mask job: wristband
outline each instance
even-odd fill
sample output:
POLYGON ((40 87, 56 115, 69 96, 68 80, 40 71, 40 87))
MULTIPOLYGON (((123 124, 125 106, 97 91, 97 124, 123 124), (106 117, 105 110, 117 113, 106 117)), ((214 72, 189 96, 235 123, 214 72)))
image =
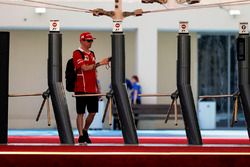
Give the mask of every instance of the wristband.
POLYGON ((98 63, 95 64, 95 68, 99 67, 101 65, 99 61, 98 63))

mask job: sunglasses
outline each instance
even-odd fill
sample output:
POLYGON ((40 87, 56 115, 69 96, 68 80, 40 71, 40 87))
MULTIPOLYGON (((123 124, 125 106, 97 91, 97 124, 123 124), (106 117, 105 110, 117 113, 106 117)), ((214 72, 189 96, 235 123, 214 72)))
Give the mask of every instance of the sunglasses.
POLYGON ((93 40, 84 40, 88 42, 88 43, 93 42, 93 40))

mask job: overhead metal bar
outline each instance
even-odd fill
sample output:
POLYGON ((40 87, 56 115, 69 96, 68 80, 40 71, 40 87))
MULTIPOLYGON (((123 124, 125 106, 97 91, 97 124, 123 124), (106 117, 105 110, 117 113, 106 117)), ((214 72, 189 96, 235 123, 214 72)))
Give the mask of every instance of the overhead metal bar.
POLYGON ((150 13, 157 13, 166 12, 187 10, 198 9, 211 8, 215 7, 228 6, 243 5, 250 4, 250 0, 236 0, 238 1, 224 2, 209 4, 195 4, 187 5, 179 7, 173 8, 168 8, 156 10, 149 11, 151 10, 145 11, 143 11, 143 14, 150 13))
POLYGON ((23 1, 36 3, 46 5, 60 7, 65 9, 66 8, 80 11, 88 13, 92 13, 90 9, 87 9, 76 7, 65 5, 59 4, 48 2, 41 1, 37 0, 23 0, 23 1))
MULTIPOLYGON (((41 5, 37 5, 25 4, 10 2, 4 2, 0 1, 0 4, 5 5, 15 6, 26 7, 38 8, 41 7, 41 5)), ((66 8, 53 7, 49 6, 43 6, 44 7, 48 9, 59 10, 65 11, 78 12, 85 12, 85 10, 74 9, 66 8)))

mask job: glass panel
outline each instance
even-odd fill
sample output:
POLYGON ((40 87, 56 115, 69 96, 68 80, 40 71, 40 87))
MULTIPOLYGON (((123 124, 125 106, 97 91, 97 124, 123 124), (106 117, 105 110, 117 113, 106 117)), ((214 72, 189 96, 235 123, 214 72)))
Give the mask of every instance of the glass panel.
MULTIPOLYGON (((236 47, 235 36, 231 35, 201 35, 198 41, 198 78, 199 76, 198 85, 198 95, 212 95, 229 94, 234 93, 237 89, 237 79, 238 73, 237 68, 236 47)), ((232 98, 221 98, 217 99, 205 99, 208 101, 216 101, 216 124, 217 128, 221 128, 230 127, 231 116, 233 111, 233 107, 234 101, 232 98)), ((239 121, 236 125, 237 127, 244 126, 242 120, 245 121, 241 111, 239 109, 239 121)))

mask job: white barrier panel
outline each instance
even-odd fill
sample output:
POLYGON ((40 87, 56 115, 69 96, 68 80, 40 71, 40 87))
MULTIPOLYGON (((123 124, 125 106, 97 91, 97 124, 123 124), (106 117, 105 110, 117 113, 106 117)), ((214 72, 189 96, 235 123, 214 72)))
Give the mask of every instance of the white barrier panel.
POLYGON ((98 112, 95 116, 94 120, 91 125, 90 128, 91 129, 101 129, 103 128, 102 119, 105 108, 105 103, 102 99, 102 101, 99 101, 99 108, 98 112))
POLYGON ((208 101, 202 102, 201 100, 198 105, 198 112, 199 124, 201 129, 215 129, 216 127, 216 102, 212 101, 208 101))

